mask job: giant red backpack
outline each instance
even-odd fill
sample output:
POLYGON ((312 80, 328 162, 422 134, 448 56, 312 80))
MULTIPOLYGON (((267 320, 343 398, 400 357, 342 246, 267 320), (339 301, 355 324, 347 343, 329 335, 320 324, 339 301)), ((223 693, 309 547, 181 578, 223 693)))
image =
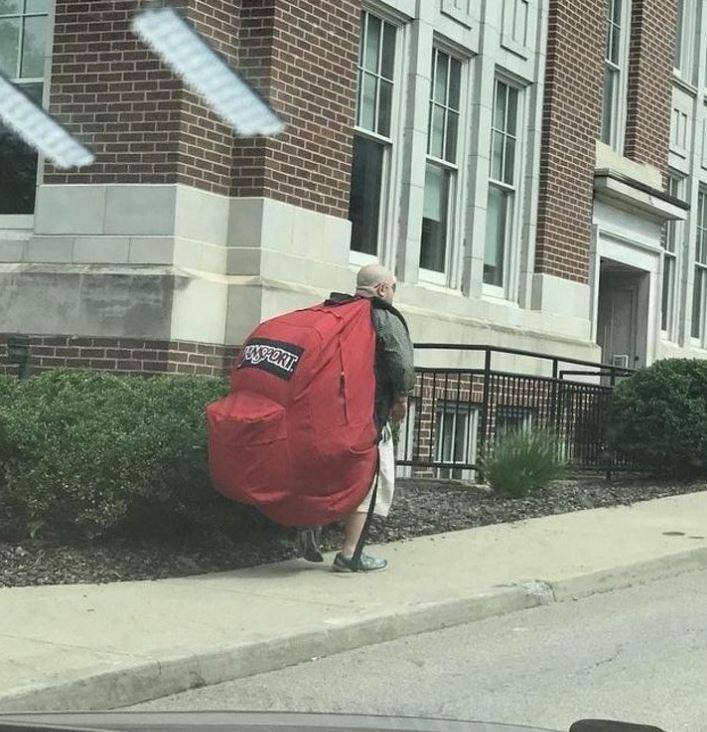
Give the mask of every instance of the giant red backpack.
POLYGON ((282 526, 312 527, 325 525, 356 509, 372 486, 378 465, 378 433, 374 420, 376 335, 372 320, 372 302, 368 298, 352 297, 285 314, 262 323, 249 335, 231 375, 230 395, 207 406, 210 470, 215 489, 230 499, 256 506, 261 512, 282 526))

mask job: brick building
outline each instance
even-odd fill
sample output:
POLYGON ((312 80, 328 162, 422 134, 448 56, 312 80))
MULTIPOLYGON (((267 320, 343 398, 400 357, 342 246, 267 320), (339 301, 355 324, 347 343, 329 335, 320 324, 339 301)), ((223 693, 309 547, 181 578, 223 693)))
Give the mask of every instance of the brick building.
POLYGON ((319 300, 332 289, 349 290, 357 266, 377 259, 395 270, 401 282, 399 299, 416 340, 490 344, 633 366, 674 354, 707 358, 707 149, 705 145, 707 66, 700 2, 692 0, 363 0, 179 0, 185 16, 268 97, 287 122, 287 132, 277 139, 236 140, 222 123, 131 34, 128 21, 143 0, 5 0, 0 3, 0 67, 33 94, 97 154, 94 166, 76 171, 57 171, 0 128, 0 333, 30 333, 35 367, 66 365, 130 371, 220 374, 248 331, 261 319, 319 300))

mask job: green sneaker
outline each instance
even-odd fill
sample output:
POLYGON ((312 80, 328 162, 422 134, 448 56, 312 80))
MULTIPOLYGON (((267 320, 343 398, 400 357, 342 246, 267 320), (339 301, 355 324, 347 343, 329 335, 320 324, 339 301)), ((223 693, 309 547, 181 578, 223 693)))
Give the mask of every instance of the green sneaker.
POLYGON ((354 566, 353 557, 347 558, 340 551, 335 558, 332 567, 333 571, 340 572, 355 572, 360 571, 365 572, 381 570, 386 568, 388 564, 387 560, 364 554, 361 554, 358 566, 354 566))

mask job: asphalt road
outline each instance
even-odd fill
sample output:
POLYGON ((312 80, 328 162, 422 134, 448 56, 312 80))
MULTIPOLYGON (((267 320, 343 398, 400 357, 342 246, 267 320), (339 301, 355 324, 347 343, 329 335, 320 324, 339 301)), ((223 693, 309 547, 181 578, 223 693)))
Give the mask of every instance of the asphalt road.
POLYGON ((415 715, 516 723, 566 730, 571 722, 581 717, 603 717, 655 724, 670 732, 680 730, 707 731, 707 572, 699 572, 587 599, 543 607, 433 633, 424 634, 318 660, 287 669, 181 694, 133 708, 157 710, 205 710, 214 709, 320 711, 395 715, 415 715))

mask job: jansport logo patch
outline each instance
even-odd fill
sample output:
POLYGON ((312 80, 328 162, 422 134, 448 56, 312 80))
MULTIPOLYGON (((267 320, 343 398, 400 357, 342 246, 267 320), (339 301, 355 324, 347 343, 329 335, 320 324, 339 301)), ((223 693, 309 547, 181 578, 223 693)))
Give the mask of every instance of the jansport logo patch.
POLYGON ((238 368, 255 368, 260 369, 285 380, 290 380, 305 350, 293 344, 261 338, 249 341, 244 348, 242 359, 238 368))

